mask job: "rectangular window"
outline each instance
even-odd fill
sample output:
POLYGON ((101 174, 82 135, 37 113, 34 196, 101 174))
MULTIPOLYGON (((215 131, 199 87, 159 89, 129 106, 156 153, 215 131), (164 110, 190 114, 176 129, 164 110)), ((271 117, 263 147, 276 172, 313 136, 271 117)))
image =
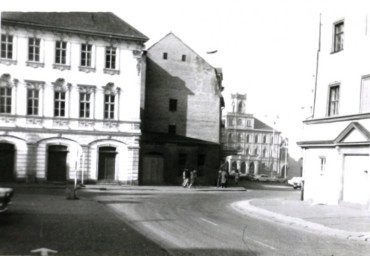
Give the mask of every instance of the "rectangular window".
POLYGON ((168 129, 169 134, 174 135, 176 134, 176 125, 170 125, 169 124, 168 129))
POLYGON ((55 56, 55 63, 57 64, 61 64, 65 65, 66 63, 66 53, 67 43, 63 41, 56 41, 55 56))
POLYGON ((65 115, 66 96, 66 93, 64 92, 55 92, 54 95, 55 96, 54 101, 54 116, 57 117, 64 117, 65 115))
POLYGON ((12 89, 7 87, 1 87, 0 90, 0 113, 5 113, 10 114, 11 112, 11 103, 12 98, 11 97, 11 93, 12 89))
POLYGON ((344 22, 340 22, 335 24, 334 25, 334 52, 337 52, 343 50, 344 34, 344 22))
POLYGON ((334 116, 339 114, 339 85, 335 85, 337 86, 330 86, 329 89, 329 94, 328 111, 328 116, 334 116))
POLYGON ((89 118, 90 116, 90 94, 86 93, 80 93, 80 118, 89 118))
POLYGON ((177 100, 175 99, 169 99, 169 110, 171 111, 175 111, 173 112, 177 111, 177 100))
POLYGON ((115 99, 115 95, 105 95, 104 98, 104 118, 107 119, 114 119, 114 115, 115 99))
POLYGON ((28 89, 27 92, 27 115, 38 115, 39 103, 39 90, 33 89, 28 89))
POLYGON ((28 43, 28 60, 30 61, 39 62, 40 60, 40 39, 36 38, 29 38, 28 43))
POLYGON ((186 55, 182 55, 182 61, 185 62, 186 60, 186 55))
POLYGON ((366 113, 370 112, 370 76, 368 76, 362 78, 361 91, 361 99, 360 112, 362 113, 366 113))
POLYGON ((163 54, 163 59, 167 60, 166 59, 168 58, 168 54, 169 53, 165 52, 163 54))
POLYGON ((13 36, 11 35, 1 35, 1 58, 8 59, 12 59, 13 55, 13 36))
POLYGON ((112 47, 106 47, 106 61, 105 68, 108 69, 116 69, 116 48, 112 47))
POLYGON ((92 49, 92 45, 90 44, 81 44, 81 60, 80 65, 83 67, 91 67, 91 63, 92 49))

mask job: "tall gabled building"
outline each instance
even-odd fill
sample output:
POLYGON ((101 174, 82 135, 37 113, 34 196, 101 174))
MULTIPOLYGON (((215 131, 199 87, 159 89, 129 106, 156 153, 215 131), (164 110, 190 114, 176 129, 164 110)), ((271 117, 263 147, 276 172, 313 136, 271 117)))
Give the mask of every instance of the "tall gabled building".
POLYGON ((144 87, 143 80, 145 69, 142 55, 147 37, 112 13, 62 12, 3 12, 1 16, 0 94, 0 181, 28 180, 65 182, 76 178, 90 181, 119 182, 130 184, 138 184, 139 139, 141 135, 140 124, 141 95, 144 87))
POLYGON ((198 172, 198 183, 209 184, 215 182, 219 163, 219 151, 222 98, 221 91, 222 74, 220 69, 216 69, 209 64, 173 33, 169 34, 149 48, 147 52, 147 69, 143 135, 141 143, 141 184, 181 184, 183 168, 195 168, 198 172))

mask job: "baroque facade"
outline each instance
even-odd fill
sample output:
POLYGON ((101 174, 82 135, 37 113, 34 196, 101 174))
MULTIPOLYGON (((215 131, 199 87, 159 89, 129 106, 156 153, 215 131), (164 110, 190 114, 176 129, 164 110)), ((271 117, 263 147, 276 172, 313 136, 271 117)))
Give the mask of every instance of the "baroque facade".
POLYGON ((147 52, 147 67, 145 105, 140 161, 141 184, 181 184, 183 168, 197 169, 198 173, 197 182, 203 184, 213 184, 216 180, 217 171, 220 161, 219 155, 220 147, 220 130, 222 99, 221 90, 222 74, 221 69, 214 68, 209 64, 173 33, 169 34, 149 48, 147 52))
POLYGON ((370 204, 370 109, 370 69, 368 63, 368 57, 370 57, 370 36, 368 15, 357 15, 344 12, 340 12, 335 15, 323 14, 320 24, 320 47, 317 52, 318 58, 318 66, 316 90, 312 117, 304 121, 304 136, 299 144, 303 150, 303 175, 305 179, 304 199, 318 203, 337 204, 344 204, 369 208, 370 204), (322 193, 325 189, 326 193, 322 193))
POLYGON ((0 100, 0 181, 28 180, 65 182, 72 179, 80 179, 93 182, 102 181, 138 184, 139 139, 141 135, 140 124, 140 109, 143 108, 141 97, 144 84, 145 67, 142 54, 147 37, 112 13, 80 13, 3 12, 1 16, 0 100))
POLYGON ((268 174, 272 176, 286 176, 284 163, 280 158, 280 154, 281 150, 280 146, 281 142, 280 132, 274 129, 253 116, 253 114, 246 113, 246 94, 241 94, 237 93, 231 95, 231 101, 232 111, 224 114, 222 119, 223 123, 221 144, 222 146, 222 154, 225 159, 227 171, 231 172, 234 168, 239 170, 241 176, 246 176, 249 174, 268 174))

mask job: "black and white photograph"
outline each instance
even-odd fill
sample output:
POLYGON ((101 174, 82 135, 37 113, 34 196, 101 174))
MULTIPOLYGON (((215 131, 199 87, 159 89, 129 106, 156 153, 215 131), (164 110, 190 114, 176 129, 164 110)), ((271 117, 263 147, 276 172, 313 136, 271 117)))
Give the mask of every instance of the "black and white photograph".
POLYGON ((363 0, 109 0, 102 1, 66 0, 61 2, 41 0, 12 0, 0 6, 0 256, 318 256, 370 256, 370 2, 363 0))

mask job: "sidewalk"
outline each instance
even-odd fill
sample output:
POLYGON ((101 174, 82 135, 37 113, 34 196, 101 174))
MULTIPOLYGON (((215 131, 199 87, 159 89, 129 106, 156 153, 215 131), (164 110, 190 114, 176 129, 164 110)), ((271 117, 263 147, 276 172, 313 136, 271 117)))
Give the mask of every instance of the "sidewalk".
POLYGON ((233 202, 232 207, 238 211, 245 214, 271 221, 281 223, 297 228, 305 229, 310 231, 338 237, 345 239, 365 241, 370 242, 370 211, 361 209, 351 208, 339 205, 328 205, 314 204, 296 199, 254 199, 245 201, 233 202))

